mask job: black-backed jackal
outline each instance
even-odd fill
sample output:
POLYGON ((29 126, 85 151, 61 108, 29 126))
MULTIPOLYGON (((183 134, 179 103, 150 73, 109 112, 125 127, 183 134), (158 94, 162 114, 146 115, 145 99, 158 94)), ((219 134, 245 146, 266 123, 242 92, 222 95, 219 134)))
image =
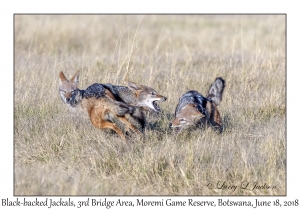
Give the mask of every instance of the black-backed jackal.
POLYGON ((171 128, 174 128, 174 130, 177 134, 183 129, 196 125, 200 123, 210 125, 217 129, 220 132, 222 132, 223 128, 221 124, 220 114, 217 108, 221 101, 224 88, 225 88, 225 80, 220 77, 219 76, 211 86, 206 97, 205 97, 198 92, 194 90, 189 91, 183 95, 180 99, 175 111, 175 117, 172 121, 170 125, 171 128))
POLYGON ((106 128, 113 130, 120 135, 122 139, 125 139, 123 132, 113 123, 116 119, 124 123, 133 131, 139 133, 139 131, 126 119, 125 115, 130 115, 135 112, 139 108, 131 106, 125 103, 118 101, 116 101, 113 95, 110 91, 99 84, 97 86, 89 87, 85 90, 81 90, 77 87, 79 79, 79 71, 77 71, 75 75, 69 80, 65 76, 63 72, 60 72, 59 77, 60 86, 59 87, 59 91, 62 101, 70 107, 68 108, 79 110, 76 108, 80 108, 86 112, 89 116, 91 123, 97 128, 103 129, 106 128), (96 87, 97 93, 97 97, 93 96, 96 87))

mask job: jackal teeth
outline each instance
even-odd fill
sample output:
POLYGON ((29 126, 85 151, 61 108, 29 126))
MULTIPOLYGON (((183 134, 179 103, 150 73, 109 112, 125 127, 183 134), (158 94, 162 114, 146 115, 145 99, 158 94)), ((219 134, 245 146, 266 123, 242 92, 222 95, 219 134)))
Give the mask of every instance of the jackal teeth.
POLYGON ((153 105, 155 109, 155 110, 159 112, 160 111, 160 107, 158 105, 155 101, 153 101, 153 105))

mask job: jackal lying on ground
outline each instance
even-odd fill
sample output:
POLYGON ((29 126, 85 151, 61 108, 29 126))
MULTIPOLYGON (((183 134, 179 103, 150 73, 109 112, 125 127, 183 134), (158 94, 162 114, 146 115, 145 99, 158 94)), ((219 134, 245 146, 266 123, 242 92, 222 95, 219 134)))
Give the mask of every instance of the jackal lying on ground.
POLYGON ((183 95, 180 99, 175 111, 175 119, 173 119, 170 125, 174 130, 177 134, 183 129, 196 125, 200 123, 205 125, 207 124, 212 126, 221 132, 222 132, 223 128, 221 124, 220 115, 216 105, 219 105, 222 99, 223 91, 225 87, 225 80, 220 77, 218 77, 209 89, 207 97, 202 96, 200 93, 194 90, 189 91, 183 95))
POLYGON ((95 86, 91 87, 91 86, 85 90, 81 90, 77 87, 79 79, 79 71, 77 71, 75 75, 69 80, 67 80, 63 72, 60 72, 59 79, 60 84, 59 91, 62 101, 70 107, 68 108, 79 110, 75 108, 81 107, 84 111, 88 113, 91 123, 97 128, 108 128, 113 130, 120 135, 122 139, 125 139, 123 132, 113 123, 116 119, 124 123, 133 131, 139 133, 139 132, 125 117, 125 115, 129 115, 133 113, 137 112, 138 107, 134 107, 120 101, 116 101, 113 95, 109 90, 105 88, 99 83, 96 87, 97 93, 97 97, 94 97, 93 94, 95 86))

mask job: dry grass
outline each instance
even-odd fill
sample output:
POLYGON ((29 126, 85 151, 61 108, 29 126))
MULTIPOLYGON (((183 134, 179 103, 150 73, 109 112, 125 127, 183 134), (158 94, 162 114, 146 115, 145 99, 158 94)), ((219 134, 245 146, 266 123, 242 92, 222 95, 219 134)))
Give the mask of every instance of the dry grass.
POLYGON ((267 15, 257 16, 151 15, 101 15, 75 16, 15 15, 14 128, 14 144, 15 166, 14 173, 15 195, 286 195, 286 128, 285 15, 275 16, 267 15), (72 75, 81 68, 81 74, 79 87, 83 89, 95 82, 125 85, 124 80, 127 74, 132 81, 150 86, 169 98, 166 102, 160 103, 163 113, 158 116, 149 116, 150 125, 146 130, 144 139, 134 137, 125 144, 116 134, 94 128, 87 118, 69 112, 59 98, 58 89, 58 73, 63 70, 68 77, 72 75), (194 89, 205 94, 217 75, 226 79, 227 84, 222 102, 219 107, 225 127, 223 134, 219 135, 208 129, 182 132, 179 136, 173 136, 168 127, 180 96, 189 90, 194 89), (240 185, 243 181, 276 186, 273 190, 232 190, 207 187, 208 183, 226 182, 227 185, 240 185))

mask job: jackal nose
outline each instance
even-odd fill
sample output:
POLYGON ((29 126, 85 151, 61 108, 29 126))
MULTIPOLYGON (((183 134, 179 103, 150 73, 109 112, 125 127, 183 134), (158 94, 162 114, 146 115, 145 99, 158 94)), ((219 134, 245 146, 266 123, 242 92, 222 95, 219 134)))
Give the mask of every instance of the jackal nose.
POLYGON ((71 98, 66 98, 66 102, 69 103, 71 98))
POLYGON ((163 97, 163 101, 166 101, 168 99, 165 97, 163 97))

